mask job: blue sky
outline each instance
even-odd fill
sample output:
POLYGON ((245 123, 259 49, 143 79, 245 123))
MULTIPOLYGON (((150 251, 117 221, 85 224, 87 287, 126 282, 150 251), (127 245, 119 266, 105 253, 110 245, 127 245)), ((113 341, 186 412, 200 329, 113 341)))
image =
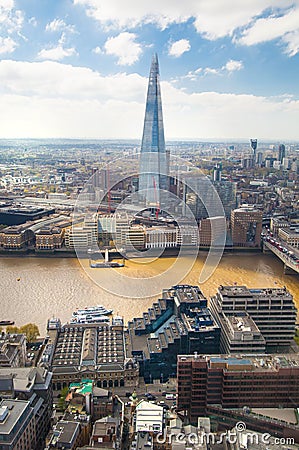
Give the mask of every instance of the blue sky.
POLYGON ((156 51, 159 55, 166 139, 237 139, 255 136, 259 139, 288 140, 299 140, 299 85, 298 80, 299 58, 299 2, 286 0, 243 0, 237 4, 234 0, 148 0, 0 0, 0 133, 1 138, 26 137, 136 138, 141 138, 147 80, 152 53, 156 51))

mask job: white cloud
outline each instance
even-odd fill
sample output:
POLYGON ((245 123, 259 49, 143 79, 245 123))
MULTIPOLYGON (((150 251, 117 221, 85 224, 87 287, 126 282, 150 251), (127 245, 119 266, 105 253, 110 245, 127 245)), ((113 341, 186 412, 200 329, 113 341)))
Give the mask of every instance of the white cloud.
POLYGON ((10 37, 2 38, 0 35, 0 54, 10 53, 14 52, 15 48, 17 47, 17 43, 11 38, 10 37))
POLYGON ((152 0, 148 2, 137 0, 126 0, 126 7, 123 6, 123 0, 109 0, 109 2, 102 0, 73 0, 73 4, 83 6, 86 10, 87 15, 94 18, 105 28, 128 29, 148 23, 152 23, 163 29, 175 23, 182 23, 194 18, 194 25, 197 31, 207 39, 213 40, 227 36, 231 37, 234 41, 246 45, 272 40, 277 38, 281 39, 281 43, 285 45, 286 52, 291 56, 297 53, 298 49, 299 17, 299 0, 244 0, 237 2, 233 0, 178 0, 152 0))
POLYGON ((125 8, 122 0, 108 0, 110 2, 98 0, 73 0, 74 5, 81 5, 85 7, 88 16, 92 17, 98 21, 107 28, 117 28, 122 29, 133 28, 144 23, 153 23, 162 28, 166 28, 170 24, 184 22, 192 15, 188 10, 188 1, 186 1, 186 9, 181 1, 177 0, 163 0, 163 2, 156 0, 152 0, 148 2, 137 0, 126 0, 125 8))
POLYGON ((46 27, 46 31, 53 32, 63 31, 67 31, 73 33, 75 32, 75 28, 74 25, 70 25, 66 24, 64 20, 56 18, 57 19, 55 19, 47 24, 46 27))
POLYGON ((222 69, 225 70, 230 73, 231 72, 238 71, 242 69, 243 69, 243 65, 242 61, 233 60, 229 60, 222 69))
POLYGON ((96 47, 91 51, 94 53, 98 55, 103 54, 103 53, 102 49, 98 46, 96 47))
POLYGON ((182 39, 175 42, 174 42, 170 45, 168 53, 170 56, 179 57, 184 53, 189 51, 191 48, 191 46, 189 40, 186 39, 182 39))
POLYGON ((256 20, 253 24, 243 31, 241 37, 235 39, 236 42, 240 44, 249 46, 273 40, 278 38, 282 38, 282 42, 286 45, 286 52, 289 56, 293 56, 298 52, 299 42, 299 4, 290 9, 284 10, 283 14, 271 15, 270 17, 260 18, 256 20))
POLYGON ((292 32, 288 33, 287 33, 283 36, 282 40, 286 45, 285 53, 290 57, 294 56, 299 53, 299 29, 292 32))
POLYGON ((57 45, 53 45, 43 49, 38 52, 37 58, 41 60, 47 60, 60 61, 65 58, 77 55, 76 49, 73 47, 68 47, 70 48, 65 47, 66 39, 66 35, 63 31, 57 45))
POLYGON ((210 75, 208 74, 215 75, 219 75, 221 73, 222 69, 223 68, 219 69, 213 68, 208 67, 204 69, 203 70, 203 74, 206 75, 210 75))
POLYGON ((37 19, 33 16, 34 17, 30 17, 30 20, 29 18, 28 23, 32 25, 34 27, 36 27, 38 24, 37 19))
MULTIPOLYGON (((103 76, 90 69, 49 61, 31 63, 18 61, 2 60, 0 64, 0 118, 1 124, 0 137, 73 137, 114 138, 141 138, 144 114, 147 79, 137 74, 127 74, 121 73, 111 76, 103 76)), ((269 98, 250 95, 222 94, 215 92, 189 92, 176 88, 166 81, 161 85, 166 138, 228 138, 245 138, 252 135, 262 138, 299 140, 299 133, 297 124, 299 113, 299 101, 288 97, 269 98)))
POLYGON ((12 34, 16 32, 20 32, 22 28, 24 20, 24 15, 22 11, 15 9, 15 4, 14 0, 1 0, 0 5, 0 30, 7 32, 8 34, 12 34))
POLYGON ((47 60, 60 61, 66 57, 75 56, 76 52, 75 48, 65 48, 60 44, 59 43, 56 47, 52 47, 47 49, 43 49, 38 53, 37 58, 43 60, 47 60))
POLYGON ((118 36, 109 38, 105 43, 104 47, 106 52, 106 54, 118 57, 117 65, 133 65, 139 58, 142 53, 142 49, 140 43, 136 42, 136 34, 127 32, 121 32, 118 36))
POLYGON ((75 48, 64 48, 60 43, 58 46, 46 49, 42 49, 37 55, 38 59, 43 60, 47 60, 60 61, 67 57, 73 56, 77 53, 76 52, 75 48))
POLYGON ((234 60, 230 59, 232 60, 227 61, 226 64, 219 68, 215 68, 207 67, 204 68, 200 67, 193 71, 189 71, 186 75, 181 78, 184 79, 190 79, 191 81, 195 81, 197 80, 199 76, 216 75, 224 75, 233 73, 234 71, 238 71, 244 68, 243 63, 242 61, 234 60))

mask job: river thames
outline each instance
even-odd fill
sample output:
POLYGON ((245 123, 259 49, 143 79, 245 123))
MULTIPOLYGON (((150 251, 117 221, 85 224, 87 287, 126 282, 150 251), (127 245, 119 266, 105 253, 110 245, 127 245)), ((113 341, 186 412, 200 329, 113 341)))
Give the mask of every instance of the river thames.
MULTIPOLYGON (((0 259, 1 283, 1 307, 0 320, 13 320, 17 326, 30 322, 36 323, 39 327, 41 334, 45 336, 47 319, 54 316, 59 318, 64 322, 69 321, 72 313, 76 308, 99 304, 112 308, 115 314, 121 315, 127 321, 142 314, 153 302, 159 296, 148 298, 140 298, 120 297, 104 290, 91 279, 76 258, 70 258, 4 257, 0 259)), ((299 307, 299 275, 283 275, 283 265, 274 255, 258 253, 247 254, 243 253, 237 254, 226 253, 222 258, 220 263, 214 273, 205 283, 199 286, 207 297, 214 295, 219 285, 243 284, 249 287, 277 287, 286 286, 294 297, 297 308, 299 307)), ((174 258, 161 258, 151 264, 138 264, 128 261, 124 268, 117 269, 127 276, 139 278, 163 271, 174 262, 174 258)), ((187 284, 198 284, 198 278, 204 262, 204 254, 200 254, 189 274, 181 282, 187 284)), ((108 278, 111 269, 92 269, 104 271, 108 278)), ((126 287, 125 282, 122 287, 124 296, 126 294, 126 287)), ((171 287, 166 284, 165 288, 171 287)))

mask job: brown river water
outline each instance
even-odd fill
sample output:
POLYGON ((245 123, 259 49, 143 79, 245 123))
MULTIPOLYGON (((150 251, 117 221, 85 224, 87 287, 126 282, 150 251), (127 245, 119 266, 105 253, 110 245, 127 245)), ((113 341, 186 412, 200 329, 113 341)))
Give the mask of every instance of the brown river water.
MULTIPOLYGON (((153 303, 158 296, 143 298, 121 297, 111 293, 98 286, 89 276, 90 270, 85 271, 79 261, 74 258, 1 257, 0 262, 0 293, 1 303, 0 320, 13 320, 18 326, 32 321, 38 325, 42 335, 46 334, 46 327, 47 319, 54 316, 59 318, 64 322, 68 321, 76 308, 99 304, 112 308, 115 314, 123 316, 126 321, 139 316, 153 303)), ((274 255, 258 253, 240 253, 238 254, 225 254, 213 275, 204 283, 200 285, 203 292, 207 297, 214 295, 219 284, 241 284, 250 287, 273 287, 286 286, 294 297, 298 309, 299 307, 299 275, 283 275, 283 265, 274 255)), ((131 261, 126 262, 126 267, 117 269, 128 277, 133 276, 137 278, 148 276, 162 272, 174 262, 174 258, 161 258, 150 264, 137 264, 131 261)), ((201 253, 188 275, 182 280, 176 280, 186 284, 198 284, 198 277, 204 262, 205 255, 201 253)), ((111 269, 91 269, 95 271, 105 271, 105 277, 109 278, 111 269)), ((126 294, 126 282, 124 278, 120 289, 126 294)), ((165 288, 171 287, 165 283, 165 288)))

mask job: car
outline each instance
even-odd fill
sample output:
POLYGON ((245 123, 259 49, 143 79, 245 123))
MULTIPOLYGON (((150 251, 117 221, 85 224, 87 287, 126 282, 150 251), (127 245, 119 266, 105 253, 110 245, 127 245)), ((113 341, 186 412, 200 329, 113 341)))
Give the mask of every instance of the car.
POLYGON ((171 400, 172 400, 176 399, 176 395, 174 394, 168 393, 170 394, 166 394, 166 399, 171 400))

